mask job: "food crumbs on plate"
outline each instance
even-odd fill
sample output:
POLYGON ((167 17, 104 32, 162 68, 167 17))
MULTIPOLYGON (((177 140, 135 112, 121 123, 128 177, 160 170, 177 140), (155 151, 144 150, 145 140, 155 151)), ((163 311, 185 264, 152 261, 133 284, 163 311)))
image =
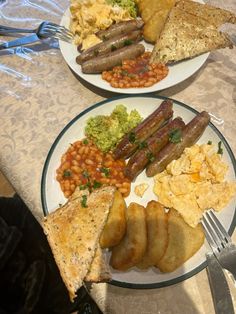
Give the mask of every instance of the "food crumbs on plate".
POLYGON ((231 182, 225 181, 225 177, 228 170, 228 166, 222 159, 222 155, 218 153, 216 147, 212 144, 204 144, 200 145, 196 144, 191 147, 186 148, 180 158, 171 162, 164 171, 158 174, 154 178, 154 192, 158 197, 158 201, 168 208, 175 208, 182 216, 186 223, 187 223, 192 227, 196 227, 202 217, 203 211, 212 208, 217 211, 219 211, 225 207, 236 193, 236 182, 231 182))
MULTIPOLYGON (((121 193, 123 197, 129 196, 131 183, 129 179, 125 177, 124 170, 126 165, 125 161, 121 159, 115 161, 111 153, 103 153, 91 140, 87 139, 80 140, 72 144, 69 149, 65 152, 61 159, 61 163, 58 169, 56 178, 60 185, 65 197, 69 198, 78 186, 81 191, 86 190, 90 192, 103 186, 111 185, 116 187, 121 193)), ((86 199, 84 196, 82 205, 86 208, 86 199)))
POLYGON ((102 72, 102 79, 103 79, 110 83, 111 86, 115 88, 134 88, 149 87, 162 80, 166 77, 169 71, 168 67, 162 63, 149 64, 151 52, 146 52, 135 59, 123 61, 121 66, 116 66, 110 71, 106 71, 102 72))
POLYGON ((142 183, 140 184, 135 186, 134 191, 137 196, 142 197, 143 197, 144 193, 145 193, 149 186, 147 183, 142 183))

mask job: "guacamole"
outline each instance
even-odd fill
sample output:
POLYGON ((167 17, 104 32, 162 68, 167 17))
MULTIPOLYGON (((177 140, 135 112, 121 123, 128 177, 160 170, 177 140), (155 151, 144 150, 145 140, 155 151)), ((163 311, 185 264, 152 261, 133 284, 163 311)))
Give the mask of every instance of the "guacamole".
POLYGON ((96 116, 88 119, 86 124, 85 131, 86 136, 92 140, 98 147, 101 151, 106 152, 110 151, 115 148, 116 145, 124 134, 128 133, 132 128, 136 127, 138 123, 139 123, 143 120, 137 110, 133 110, 128 114, 127 109, 124 105, 117 105, 113 111, 110 116, 100 115, 96 116))
POLYGON ((132 18, 137 18, 137 6, 134 0, 107 0, 107 2, 113 6, 116 4, 122 8, 127 10, 132 18))

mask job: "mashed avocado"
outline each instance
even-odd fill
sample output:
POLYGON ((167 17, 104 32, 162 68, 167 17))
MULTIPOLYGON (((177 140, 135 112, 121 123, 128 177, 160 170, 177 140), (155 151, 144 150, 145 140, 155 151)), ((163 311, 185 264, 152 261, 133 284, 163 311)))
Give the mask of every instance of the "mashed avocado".
POLYGON ((100 115, 93 117, 89 118, 86 125, 85 129, 85 133, 87 137, 91 139, 103 152, 107 152, 113 149, 124 134, 128 133, 131 129, 137 126, 137 125, 142 119, 140 115, 137 110, 132 110, 128 115, 127 108, 123 105, 117 105, 113 111, 110 116, 100 115))
POLYGON ((116 4, 122 8, 127 10, 132 18, 137 18, 137 6, 134 0, 107 0, 107 2, 113 6, 116 4))

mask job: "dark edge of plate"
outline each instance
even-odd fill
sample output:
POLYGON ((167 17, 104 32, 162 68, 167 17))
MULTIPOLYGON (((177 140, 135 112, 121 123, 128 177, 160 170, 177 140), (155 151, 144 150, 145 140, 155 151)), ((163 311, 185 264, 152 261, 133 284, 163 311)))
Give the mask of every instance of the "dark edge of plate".
MULTIPOLYGON (((115 100, 120 100, 126 98, 139 98, 137 97, 160 99, 162 100, 169 99, 173 101, 176 104, 187 109, 196 114, 199 113, 197 110, 181 102, 174 99, 156 95, 139 94, 130 95, 116 96, 97 103, 89 107, 83 111, 74 118, 64 127, 55 140, 50 149, 46 158, 45 163, 43 169, 41 180, 41 201, 43 209, 44 216, 46 216, 49 212, 47 207, 45 195, 46 177, 47 172, 50 160, 53 153, 57 144, 68 128, 78 120, 83 115, 97 107, 115 100)), ((191 271, 176 278, 162 282, 150 284, 139 284, 129 283, 113 280, 110 281, 109 284, 125 288, 138 289, 151 289, 164 287, 178 283, 187 279, 193 276, 202 270, 208 265, 206 261, 191 271)), ((235 175, 236 177, 236 161, 233 153, 226 139, 220 131, 216 127, 211 121, 208 125, 212 128, 222 141, 229 155, 233 165, 235 175)), ((236 226, 236 211, 234 211, 233 219, 228 232, 231 236, 236 226)))

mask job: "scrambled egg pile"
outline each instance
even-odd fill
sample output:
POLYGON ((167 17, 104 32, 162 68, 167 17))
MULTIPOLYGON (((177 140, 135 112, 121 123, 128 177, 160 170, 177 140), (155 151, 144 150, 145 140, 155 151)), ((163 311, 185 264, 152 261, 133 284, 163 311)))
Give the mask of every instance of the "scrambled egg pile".
POLYGON ((236 182, 228 182, 224 180, 228 167, 222 160, 220 154, 217 154, 213 145, 204 144, 199 146, 198 144, 186 149, 179 159, 172 161, 163 172, 154 177, 154 192, 158 197, 158 201, 168 208, 175 208, 182 216, 186 223, 187 223, 192 227, 196 227, 202 216, 203 211, 207 209, 212 208, 218 211, 225 207, 236 192, 236 182))
POLYGON ((75 44, 78 45, 82 44, 82 49, 86 49, 102 41, 95 35, 97 31, 107 29, 113 22, 117 22, 131 19, 130 13, 117 5, 112 6, 105 1, 107 0, 71 0, 70 12, 72 17, 70 27, 71 31, 75 34, 75 44))

